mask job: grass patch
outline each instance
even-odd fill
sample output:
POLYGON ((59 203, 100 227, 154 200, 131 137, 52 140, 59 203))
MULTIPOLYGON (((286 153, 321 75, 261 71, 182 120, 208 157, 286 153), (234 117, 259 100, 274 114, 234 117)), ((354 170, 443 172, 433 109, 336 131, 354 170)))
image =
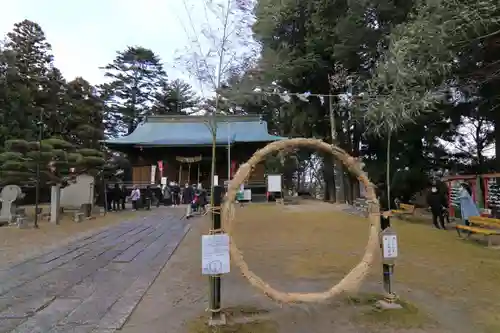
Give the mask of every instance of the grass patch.
POLYGON ((367 293, 359 293, 359 294, 348 296, 345 300, 346 303, 350 305, 358 306, 367 305, 375 305, 377 301, 383 299, 383 296, 379 294, 367 293))
POLYGON ((386 310, 380 309, 374 306, 364 310, 355 316, 356 319, 373 324, 383 326, 388 326, 396 328, 422 328, 431 322, 428 316, 422 312, 415 306, 412 304, 399 300, 398 303, 404 308, 396 310, 386 310))
POLYGON ((204 316, 198 318, 191 322, 187 323, 188 333, 278 333, 278 325, 274 322, 270 320, 256 320, 248 323, 236 324, 229 324, 224 326, 212 327, 208 325, 208 317, 204 316))
POLYGON ((346 299, 346 303, 360 308, 361 311, 354 316, 354 320, 375 325, 386 326, 397 328, 422 328, 431 322, 429 317, 418 309, 415 305, 403 300, 398 300, 398 304, 402 305, 402 309, 385 310, 377 307, 377 302, 383 299, 382 295, 366 293, 362 293, 354 296, 350 296, 346 299))
MULTIPOLYGON (((301 281, 315 281, 323 286, 319 290, 324 290, 324 284, 331 285, 338 281, 358 263, 364 251, 368 235, 368 220, 363 218, 332 210, 293 210, 274 205, 255 205, 237 210, 234 232, 235 239, 251 269, 272 285, 285 291, 308 291, 293 289, 299 287, 301 281)), ((435 318, 446 315, 446 311, 440 312, 440 308, 450 304, 449 312, 458 308, 468 316, 456 316, 474 325, 485 325, 484 316, 488 316, 488 326, 500 327, 500 318, 493 315, 500 313, 500 291, 497 284, 500 279, 500 251, 494 251, 472 241, 460 241, 454 231, 444 231, 433 228, 430 222, 423 224, 393 219, 393 226, 398 234, 400 255, 396 263, 394 282, 405 289, 395 291, 401 293, 414 291, 421 291, 424 298, 428 295, 430 307, 435 308, 435 318)), ((410 305, 396 314, 370 311, 361 316, 379 322, 393 322, 408 326, 419 325, 424 322, 422 313, 410 305)), ((381 277, 381 263, 375 263, 368 280, 380 282, 381 277)), ((372 302, 369 300, 350 300, 354 302, 372 302)))
POLYGON ((240 306, 236 307, 232 307, 224 308, 223 310, 226 315, 228 318, 235 317, 249 317, 253 316, 264 315, 269 313, 269 311, 265 309, 260 309, 256 307, 250 306, 240 306))

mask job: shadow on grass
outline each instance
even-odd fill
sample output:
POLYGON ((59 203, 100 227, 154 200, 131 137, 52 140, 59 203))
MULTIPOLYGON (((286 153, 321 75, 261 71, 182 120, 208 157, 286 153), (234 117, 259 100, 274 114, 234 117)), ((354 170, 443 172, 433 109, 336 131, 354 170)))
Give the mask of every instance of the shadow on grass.
POLYGON ((403 307, 400 309, 385 310, 377 306, 377 302, 383 299, 383 295, 369 294, 359 294, 355 296, 351 296, 346 299, 346 303, 361 310, 355 313, 353 320, 373 325, 387 326, 395 328, 423 328, 434 323, 425 313, 424 313, 418 309, 415 305, 401 299, 396 302, 403 307))

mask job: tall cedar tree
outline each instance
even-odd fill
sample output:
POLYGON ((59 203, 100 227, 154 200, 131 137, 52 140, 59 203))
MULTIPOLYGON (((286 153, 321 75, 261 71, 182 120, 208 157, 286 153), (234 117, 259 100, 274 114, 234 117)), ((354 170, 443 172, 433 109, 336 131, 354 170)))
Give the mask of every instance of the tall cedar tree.
POLYGON ((105 76, 111 80, 110 83, 103 85, 103 95, 106 100, 106 121, 108 124, 108 129, 111 135, 117 135, 124 132, 128 134, 132 133, 145 116, 151 114, 151 104, 153 103, 155 93, 161 88, 161 84, 166 76, 159 58, 152 50, 138 46, 133 47, 128 47, 125 51, 118 52, 117 56, 113 62, 103 68, 106 71, 105 76))
POLYGON ((0 144, 4 144, 6 140, 11 138, 33 140, 37 137, 37 125, 41 114, 47 112, 45 104, 47 100, 46 90, 49 80, 49 75, 51 71, 53 58, 50 45, 46 40, 44 32, 38 24, 29 20, 25 20, 15 25, 13 31, 8 33, 4 49, 2 53, 3 83, 4 106, 2 104, 2 118, 7 120, 1 124, 8 124, 14 129, 2 135, 0 144))
POLYGON ((158 115, 165 114, 183 114, 185 109, 194 107, 199 104, 199 100, 191 85, 178 79, 171 82, 165 81, 162 82, 161 89, 155 96, 155 102, 153 108, 153 113, 158 115))
POLYGON ((104 139, 104 133, 103 114, 104 104, 99 95, 96 88, 83 78, 79 77, 67 84, 67 100, 64 111, 67 115, 65 124, 64 135, 67 141, 84 148, 100 150, 101 146, 100 140, 104 139))

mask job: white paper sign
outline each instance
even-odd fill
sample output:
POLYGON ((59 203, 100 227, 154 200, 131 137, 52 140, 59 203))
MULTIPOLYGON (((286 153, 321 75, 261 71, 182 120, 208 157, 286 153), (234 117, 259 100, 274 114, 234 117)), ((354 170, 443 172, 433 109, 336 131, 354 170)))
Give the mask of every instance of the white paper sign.
POLYGON ((214 175, 214 179, 213 180, 214 186, 218 186, 219 182, 219 178, 218 175, 214 175))
POLYGON ((161 185, 167 185, 167 177, 161 177, 161 185))
POLYGON ((397 235, 393 234, 389 234, 387 235, 383 235, 382 239, 383 249, 383 255, 384 259, 394 259, 398 257, 398 248, 397 235))
POLYGON ((230 271, 229 235, 225 234, 219 234, 215 235, 202 235, 202 275, 213 275, 229 273, 230 271))
POLYGON ((268 175, 267 178, 267 188, 268 192, 281 192, 282 190, 281 184, 282 180, 282 179, 281 175, 268 175))
POLYGON ((157 166, 155 165, 151 165, 151 184, 154 184, 155 182, 156 170, 157 166))

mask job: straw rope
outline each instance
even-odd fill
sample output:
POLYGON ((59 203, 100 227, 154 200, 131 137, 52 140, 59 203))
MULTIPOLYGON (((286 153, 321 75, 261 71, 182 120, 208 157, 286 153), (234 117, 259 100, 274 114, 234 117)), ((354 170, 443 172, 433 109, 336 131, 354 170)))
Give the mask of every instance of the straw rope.
POLYGON ((245 164, 241 165, 228 186, 228 192, 222 208, 222 224, 225 231, 231 236, 234 222, 234 205, 235 197, 240 185, 250 174, 253 168, 267 156, 276 152, 303 147, 313 148, 333 155, 339 160, 365 185, 369 211, 369 236, 365 252, 361 260, 342 280, 325 292, 309 293, 289 293, 277 290, 272 287, 250 269, 244 259, 233 238, 230 236, 230 252, 232 260, 239 268, 242 274, 252 285, 260 290, 271 299, 281 303, 317 303, 326 301, 346 292, 356 292, 367 275, 379 250, 379 219, 380 213, 379 204, 375 194, 375 188, 361 167, 359 161, 352 157, 343 150, 335 146, 330 145, 320 140, 300 138, 272 142, 256 152, 245 164))

